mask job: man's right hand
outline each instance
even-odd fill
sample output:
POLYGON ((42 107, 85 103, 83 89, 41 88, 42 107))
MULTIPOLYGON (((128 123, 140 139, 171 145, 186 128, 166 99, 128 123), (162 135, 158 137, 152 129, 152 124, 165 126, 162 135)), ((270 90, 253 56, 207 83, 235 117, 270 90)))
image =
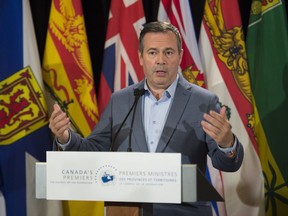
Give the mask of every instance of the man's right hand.
POLYGON ((63 112, 58 104, 54 104, 53 109, 53 111, 49 120, 49 127, 59 142, 64 144, 68 142, 69 138, 69 132, 68 130, 70 126, 70 120, 67 116, 65 112, 63 112))

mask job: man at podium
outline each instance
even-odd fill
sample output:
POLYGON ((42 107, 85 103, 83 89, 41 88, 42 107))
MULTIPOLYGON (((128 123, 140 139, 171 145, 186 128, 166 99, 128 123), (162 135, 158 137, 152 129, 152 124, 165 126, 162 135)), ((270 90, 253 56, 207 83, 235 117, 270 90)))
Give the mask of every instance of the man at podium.
MULTIPOLYGON (((237 171, 242 163, 244 153, 242 145, 233 133, 226 115, 226 108, 220 106, 217 96, 210 92, 185 80, 179 71, 179 67, 183 54, 181 37, 178 29, 169 23, 161 22, 146 23, 140 34, 138 51, 140 63, 146 78, 138 83, 113 93, 107 106, 98 123, 91 134, 87 138, 82 138, 70 129, 70 120, 56 103, 51 115, 49 127, 55 136, 55 146, 66 151, 123 151, 146 152, 173 152, 182 153, 182 164, 196 164, 201 171, 205 174, 207 154, 211 157, 213 166, 221 171, 232 172, 237 171)), ((152 204, 153 215, 160 216, 175 215, 188 216, 207 216, 212 215, 212 210, 209 202, 202 201, 188 204, 152 204)))

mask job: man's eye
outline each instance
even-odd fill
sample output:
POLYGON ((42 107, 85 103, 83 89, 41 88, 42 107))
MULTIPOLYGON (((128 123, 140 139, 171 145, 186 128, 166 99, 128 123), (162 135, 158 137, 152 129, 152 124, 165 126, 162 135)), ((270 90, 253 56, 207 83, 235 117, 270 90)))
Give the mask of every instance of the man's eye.
POLYGON ((174 54, 173 53, 172 51, 167 51, 166 54, 166 56, 170 56, 174 54))

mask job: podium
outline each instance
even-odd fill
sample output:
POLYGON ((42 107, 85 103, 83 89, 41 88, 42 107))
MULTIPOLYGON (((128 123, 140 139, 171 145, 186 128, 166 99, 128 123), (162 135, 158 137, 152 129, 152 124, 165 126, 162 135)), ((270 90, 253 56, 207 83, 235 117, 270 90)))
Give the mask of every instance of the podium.
POLYGON ((145 209, 141 215, 151 215, 149 209, 152 203, 161 203, 174 204, 189 203, 199 201, 223 201, 223 199, 211 184, 207 180, 195 164, 181 164, 181 154, 175 153, 148 153, 126 152, 47 152, 47 163, 36 163, 36 198, 40 199, 55 200, 71 200, 104 201, 106 207, 117 206, 137 207, 145 209))

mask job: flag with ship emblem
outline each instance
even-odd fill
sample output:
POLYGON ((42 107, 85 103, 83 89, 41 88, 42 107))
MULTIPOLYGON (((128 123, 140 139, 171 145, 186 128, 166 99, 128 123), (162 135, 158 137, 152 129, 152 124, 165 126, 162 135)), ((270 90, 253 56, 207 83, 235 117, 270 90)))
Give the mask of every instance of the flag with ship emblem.
POLYGON ((106 38, 103 62, 98 98, 99 112, 102 113, 109 101, 111 93, 134 83, 136 83, 144 78, 144 74, 138 58, 138 37, 142 28, 142 26, 145 22, 144 10, 143 9, 142 0, 130 1, 121 0, 117 1, 111 1, 107 32, 106 34, 106 38))
MULTIPOLYGON (((73 129, 79 134, 86 138, 90 133, 99 119, 95 88, 91 62, 82 7, 80 0, 52 0, 47 35, 42 68, 42 72, 46 89, 48 90, 53 101, 59 104, 63 111, 65 111, 70 118, 73 129)), ((64 201, 64 215, 98 215, 104 215, 104 207, 103 202, 64 201)))
POLYGON ((43 87, 40 63, 29 2, 28 0, 2 0, 0 10, 0 23, 2 30, 6 32, 0 35, 0 41, 0 192, 1 201, 0 212, 1 216, 20 215, 49 215, 57 216, 61 215, 62 207, 58 202, 53 201, 37 200, 35 194, 35 162, 39 161, 44 162, 46 159, 46 150, 52 150, 52 142, 51 135, 48 125, 48 116, 43 87))
POLYGON ((238 216, 247 215, 254 216, 263 215, 264 211, 264 188, 263 179, 260 161, 258 155, 258 146, 254 128, 255 122, 255 113, 253 107, 254 102, 250 84, 249 74, 244 36, 240 16, 238 0, 206 0, 200 35, 199 46, 205 77, 207 88, 218 95, 222 105, 228 107, 228 117, 232 126, 232 130, 243 145, 245 152, 243 163, 240 169, 236 172, 232 173, 222 172, 222 176, 224 184, 224 196, 227 216, 238 216))
POLYGON ((255 129, 257 135, 259 147, 259 155, 262 166, 265 182, 265 204, 266 216, 286 215, 288 211, 288 171, 287 167, 288 161, 288 142, 285 136, 288 128, 285 122, 288 118, 288 58, 288 35, 287 12, 285 9, 285 2, 281 0, 267 1, 253 0, 251 6, 250 17, 247 36, 247 50, 252 90, 255 98, 255 102, 259 115, 256 120, 255 129))

